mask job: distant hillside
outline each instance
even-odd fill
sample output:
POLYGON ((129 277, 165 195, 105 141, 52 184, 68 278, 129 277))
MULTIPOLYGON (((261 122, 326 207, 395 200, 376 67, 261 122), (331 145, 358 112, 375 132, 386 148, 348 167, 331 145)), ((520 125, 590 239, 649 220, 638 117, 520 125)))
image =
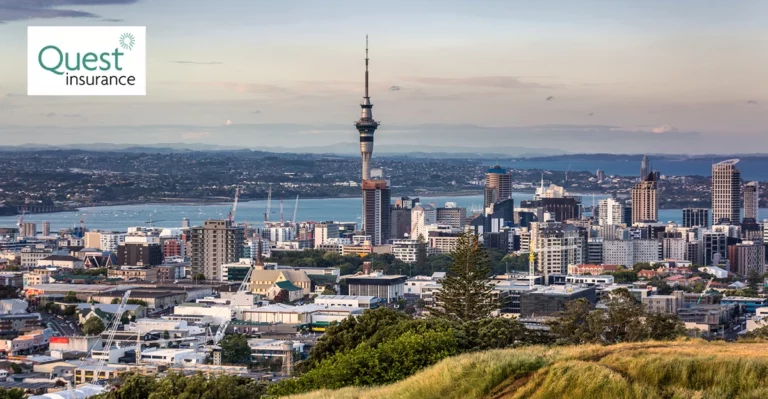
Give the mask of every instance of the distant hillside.
POLYGON ((290 397, 297 399, 382 399, 386 398, 413 399, 431 398, 440 399, 503 398, 507 399, 538 398, 762 398, 768 397, 768 343, 731 343, 691 340, 674 342, 647 342, 607 346, 543 347, 497 350, 463 355, 447 359, 405 380, 388 386, 373 388, 347 388, 335 391, 320 391, 290 397))

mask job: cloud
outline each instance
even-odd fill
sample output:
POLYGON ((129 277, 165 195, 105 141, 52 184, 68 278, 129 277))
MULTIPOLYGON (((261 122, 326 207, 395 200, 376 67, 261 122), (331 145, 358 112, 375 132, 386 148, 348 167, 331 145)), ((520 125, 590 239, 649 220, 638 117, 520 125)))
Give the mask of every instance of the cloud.
POLYGON ((388 91, 398 91, 402 90, 402 87, 400 86, 394 85, 390 87, 389 86, 388 91))
POLYGON ((102 18, 101 21, 108 22, 112 22, 117 23, 124 22, 124 20, 123 19, 113 18, 102 18))
POLYGON ((260 110, 255 110, 250 113, 252 114, 260 114, 263 112, 260 110))
POLYGON ((747 104, 754 105, 758 104, 758 102, 754 100, 749 100, 748 99, 747 104))
POLYGON ((679 129, 675 127, 666 124, 656 127, 651 128, 651 132, 659 134, 664 133, 674 133, 679 132, 679 129))
POLYGON ((548 96, 546 99, 546 101, 550 101, 554 99, 556 97, 552 96, 548 96))
POLYGON ((225 124, 226 125, 232 125, 232 124, 231 120, 227 120, 225 124))
POLYGON ((200 65, 219 65, 224 63, 216 61, 204 62, 195 61, 179 60, 172 60, 168 62, 179 64, 200 65))
POLYGON ((477 77, 453 78, 419 77, 411 77, 406 79, 408 80, 430 85, 453 86, 467 86, 490 87, 509 89, 520 89, 543 88, 550 87, 534 82, 522 82, 519 78, 507 76, 481 76, 477 77))
POLYGON ((55 112, 49 112, 43 115, 49 118, 59 117, 68 118, 79 118, 84 117, 80 114, 58 114, 55 112))
POLYGON ((592 112, 588 113, 587 117, 588 116, 593 116, 594 114, 595 113, 592 112))
POLYGON ((244 93, 258 93, 256 94, 268 93, 272 94, 289 93, 289 90, 281 87, 268 84, 252 83, 222 82, 209 82, 204 84, 204 85, 231 89, 237 92, 244 93))
POLYGON ((125 5, 137 3, 139 0, 0 0, 0 23, 11 21, 38 19, 67 18, 100 18, 97 14, 79 10, 55 8, 56 7, 87 6, 110 5, 125 5))

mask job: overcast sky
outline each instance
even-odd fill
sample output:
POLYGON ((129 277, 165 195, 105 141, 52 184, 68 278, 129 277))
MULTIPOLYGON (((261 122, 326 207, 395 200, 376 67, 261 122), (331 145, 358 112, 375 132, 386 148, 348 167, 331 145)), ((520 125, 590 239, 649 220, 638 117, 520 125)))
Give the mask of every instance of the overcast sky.
POLYGON ((430 1, 88 0, 0 0, 0 144, 109 142, 122 143, 194 142, 250 146, 304 146, 357 141, 352 122, 357 119, 362 95, 365 35, 370 34, 371 90, 375 118, 383 122, 375 137, 378 144, 458 145, 477 146, 484 140, 499 140, 503 145, 583 151, 630 152, 768 152, 768 79, 764 78, 768 67, 768 2, 687 0, 601 1, 477 1, 455 0, 430 1), (30 25, 146 25, 148 38, 147 97, 26 97, 26 27, 30 25))

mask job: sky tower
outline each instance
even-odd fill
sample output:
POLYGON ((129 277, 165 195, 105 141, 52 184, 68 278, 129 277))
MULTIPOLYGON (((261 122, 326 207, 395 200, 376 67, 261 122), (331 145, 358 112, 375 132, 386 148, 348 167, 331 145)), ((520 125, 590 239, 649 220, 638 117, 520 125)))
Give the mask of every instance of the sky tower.
POLYGON ((372 154, 374 134, 379 124, 373 119, 372 112, 372 104, 369 95, 368 72, 368 36, 366 34, 365 81, 365 91, 361 108, 361 117, 355 124, 360 136, 360 145, 362 161, 362 181, 370 180, 370 162, 372 154))

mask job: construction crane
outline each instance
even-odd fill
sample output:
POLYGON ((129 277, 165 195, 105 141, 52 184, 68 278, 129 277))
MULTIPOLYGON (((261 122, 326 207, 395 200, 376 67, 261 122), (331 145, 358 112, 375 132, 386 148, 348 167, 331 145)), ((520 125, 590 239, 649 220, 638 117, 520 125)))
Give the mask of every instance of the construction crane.
POLYGON ((234 225, 238 202, 240 194, 240 188, 241 187, 237 186, 232 209, 229 214, 229 218, 228 218, 231 224, 234 225))
MULTIPOLYGON (((80 221, 81 229, 83 235, 84 235, 86 230, 86 226, 85 221, 88 214, 89 213, 85 212, 81 215, 80 221)), ((151 227, 151 224, 150 225, 151 227)))
POLYGON ((297 194, 295 204, 292 221, 292 223, 295 227, 296 222, 298 206, 299 196, 297 194))
POLYGON ((27 210, 27 206, 29 199, 29 198, 28 194, 25 198, 24 204, 22 210, 22 211, 18 218, 18 222, 19 233, 21 233, 21 229, 23 224, 24 218, 24 216, 27 210))
POLYGON ((706 286, 700 295, 697 301, 697 305, 699 305, 703 297, 709 289, 714 279, 714 277, 712 277, 708 282, 706 286))
POLYGON ((96 384, 98 381, 100 373, 106 363, 103 357, 104 351, 106 348, 106 355, 108 360, 111 347, 114 340, 114 337, 121 322, 121 319, 126 309, 126 305, 131 292, 130 290, 125 292, 117 310, 114 315, 110 324, 108 338, 102 350, 102 357, 99 361, 93 377, 92 383, 96 384))
POLYGON ((272 187, 271 183, 270 182, 268 190, 267 206, 266 211, 264 215, 264 223, 269 222, 269 217, 271 210, 272 187))

